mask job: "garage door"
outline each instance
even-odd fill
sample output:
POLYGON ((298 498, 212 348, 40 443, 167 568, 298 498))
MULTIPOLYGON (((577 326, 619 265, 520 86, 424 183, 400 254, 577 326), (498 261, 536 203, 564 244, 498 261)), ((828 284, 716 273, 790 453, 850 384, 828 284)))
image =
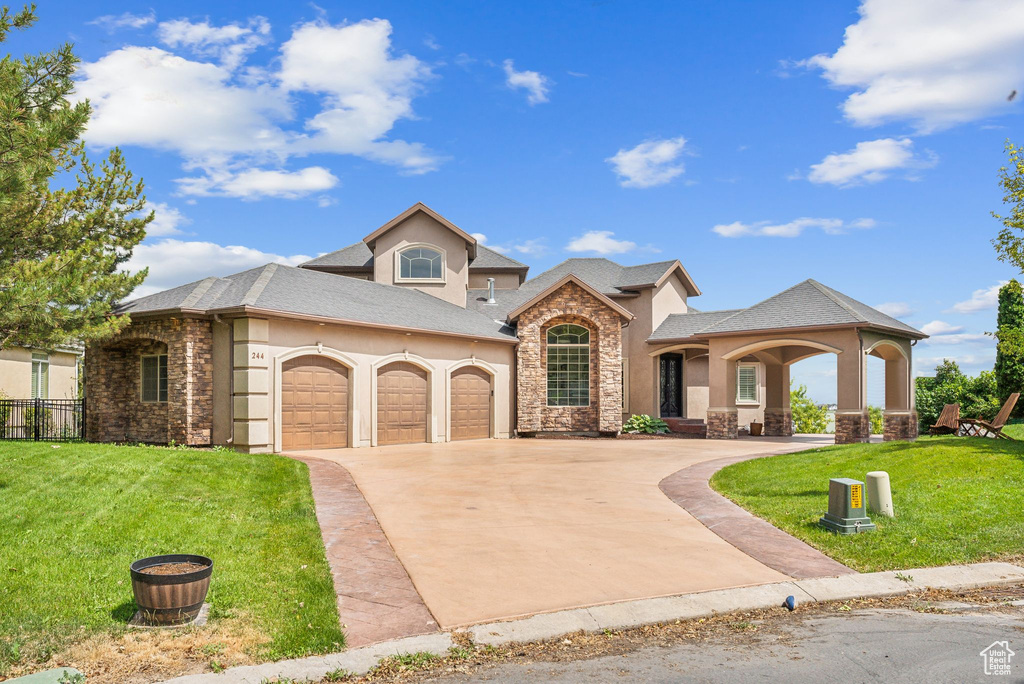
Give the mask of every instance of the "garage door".
POLYGON ((377 444, 382 445, 414 443, 421 443, 427 441, 427 375, 426 371, 410 363, 398 362, 386 366, 378 370, 377 387, 377 444))
POLYGON ((451 440, 481 439, 490 437, 491 405, 492 401, 490 375, 481 369, 473 367, 464 367, 453 371, 451 381, 451 440))
POLYGON ((341 364, 323 356, 303 356, 285 361, 282 366, 281 409, 282 450, 290 450, 348 447, 348 369, 341 364))

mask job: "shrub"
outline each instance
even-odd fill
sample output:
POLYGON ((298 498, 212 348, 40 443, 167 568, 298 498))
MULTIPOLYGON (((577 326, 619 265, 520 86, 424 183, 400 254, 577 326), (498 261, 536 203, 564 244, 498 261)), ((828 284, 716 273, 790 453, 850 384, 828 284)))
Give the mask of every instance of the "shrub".
POLYGON ((1002 403, 998 397, 995 372, 991 371, 982 371, 976 378, 965 375, 954 361, 946 359, 935 368, 935 376, 917 378, 915 392, 917 408, 921 430, 925 431, 935 423, 945 404, 960 404, 960 416, 965 417, 981 417, 985 419, 992 419, 1001 407, 1002 403))
POLYGON ((875 435, 884 433, 884 414, 882 408, 874 406, 869 406, 870 433, 875 435))
POLYGON ((791 410, 794 423, 794 429, 796 433, 807 434, 824 434, 828 428, 828 413, 826 407, 815 404, 807 395, 807 387, 802 384, 795 389, 791 389, 791 410))
POLYGON ((633 415, 623 424, 623 432, 634 434, 636 433, 651 434, 663 434, 669 432, 668 425, 663 420, 655 418, 645 414, 633 415))

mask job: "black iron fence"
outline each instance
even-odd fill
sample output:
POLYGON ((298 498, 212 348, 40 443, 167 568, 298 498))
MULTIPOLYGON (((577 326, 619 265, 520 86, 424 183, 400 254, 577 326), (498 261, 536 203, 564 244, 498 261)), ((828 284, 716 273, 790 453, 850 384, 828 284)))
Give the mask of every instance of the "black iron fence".
POLYGON ((71 441, 83 439, 84 429, 85 407, 84 399, 0 399, 0 440, 55 441, 71 441))

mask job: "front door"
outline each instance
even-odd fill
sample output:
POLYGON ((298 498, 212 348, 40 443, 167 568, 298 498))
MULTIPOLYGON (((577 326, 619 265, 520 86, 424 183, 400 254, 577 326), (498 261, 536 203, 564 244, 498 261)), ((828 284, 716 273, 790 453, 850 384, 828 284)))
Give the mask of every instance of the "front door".
POLYGON ((682 417, 682 369, 683 359, 681 354, 667 353, 660 355, 660 407, 661 417, 682 417))

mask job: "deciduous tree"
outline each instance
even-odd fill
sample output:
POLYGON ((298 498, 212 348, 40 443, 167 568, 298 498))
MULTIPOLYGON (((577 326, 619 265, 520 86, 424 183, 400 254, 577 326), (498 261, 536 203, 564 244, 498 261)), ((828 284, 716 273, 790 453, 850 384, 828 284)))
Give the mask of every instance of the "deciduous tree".
MULTIPOLYGON (((998 299, 997 329, 994 335, 997 340, 997 352, 994 370, 995 374, 998 394, 1000 402, 1004 402, 1011 393, 1024 391, 1024 290, 1015 278, 1000 289, 998 299)), ((1019 414, 1021 410, 1014 410, 1019 414)))

